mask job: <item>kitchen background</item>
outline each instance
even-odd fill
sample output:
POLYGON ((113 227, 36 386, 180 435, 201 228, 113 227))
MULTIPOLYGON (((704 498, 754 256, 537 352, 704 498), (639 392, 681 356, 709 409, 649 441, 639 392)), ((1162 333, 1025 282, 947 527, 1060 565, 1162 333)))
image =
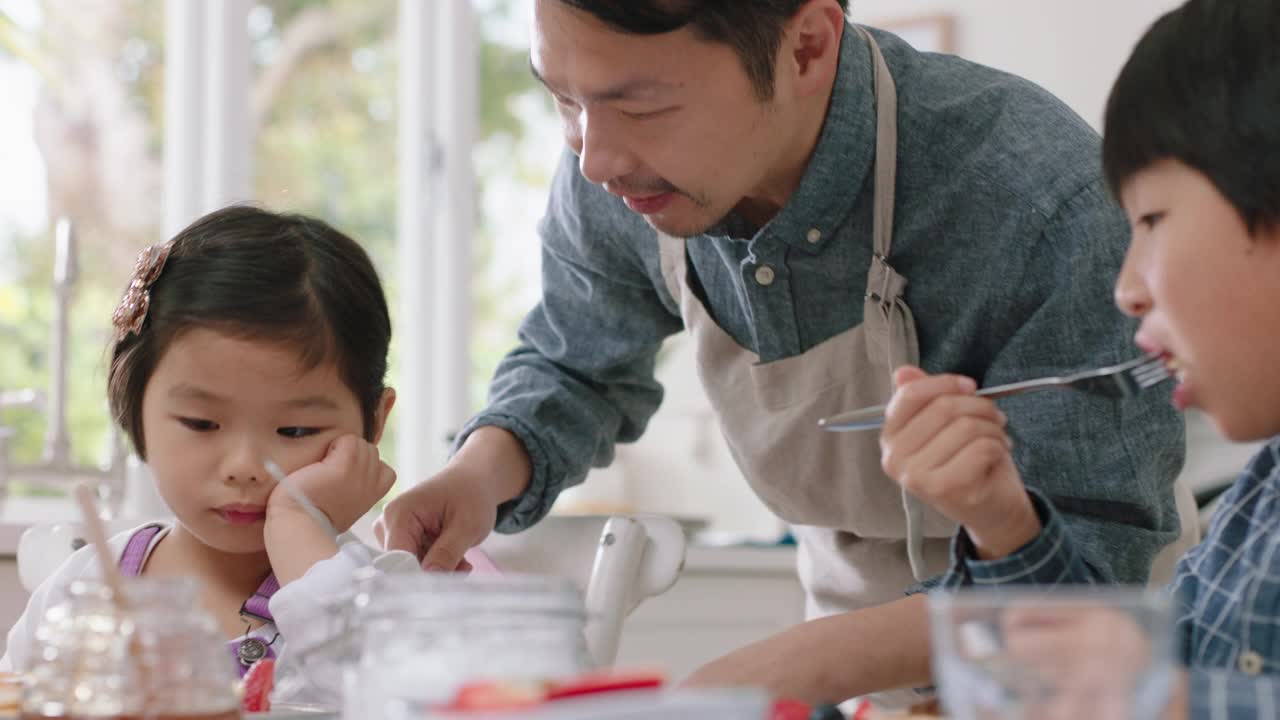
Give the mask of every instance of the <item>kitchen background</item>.
MULTIPOLYGON (((561 143, 553 110, 527 71, 527 0, 0 0, 0 384, 0 515, 0 629, 6 629, 26 602, 11 559, 19 534, 28 525, 66 516, 70 507, 57 496, 68 478, 89 474, 106 479, 116 511, 126 515, 155 508, 142 471, 126 459, 107 423, 103 378, 109 316, 138 251, 211 208, 242 199, 319 215, 364 242, 390 286, 396 332, 391 381, 401 396, 383 452, 395 461, 404 485, 426 476, 443 461, 450 431, 482 404, 486 381, 538 291, 537 223, 561 143)), ((624 660, 660 659, 688 667, 720 646, 788 624, 800 610, 788 549, 769 547, 786 529, 754 498, 735 471, 692 370, 688 349, 677 339, 666 349, 659 373, 669 397, 641 442, 619 449, 617 462, 562 497, 560 511, 651 510, 676 515, 705 530, 692 552, 681 600, 644 608, 623 648, 624 660), (724 626, 699 640, 679 630, 727 592, 758 598, 733 627, 721 611, 706 613, 724 626), (729 554, 713 549, 721 543, 740 548, 746 540, 766 546, 729 554)), ((944 50, 1025 76, 1051 90, 1097 127, 1109 86, 1139 34, 1177 0, 852 0, 854 20, 895 30, 922 48, 944 50)), ((1197 487, 1229 478, 1251 449, 1226 445, 1193 416, 1186 476, 1197 487)))

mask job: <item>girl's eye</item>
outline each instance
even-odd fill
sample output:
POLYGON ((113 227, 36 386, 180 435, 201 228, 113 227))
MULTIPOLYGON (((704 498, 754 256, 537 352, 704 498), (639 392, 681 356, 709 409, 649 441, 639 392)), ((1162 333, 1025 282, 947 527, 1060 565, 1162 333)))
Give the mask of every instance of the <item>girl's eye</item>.
POLYGON ((207 420, 197 418, 179 417, 178 421, 187 428, 196 432, 209 432, 218 429, 217 423, 207 420))
POLYGON ((1139 225, 1151 230, 1165 217, 1165 212, 1159 211, 1143 215, 1139 220, 1139 225))
POLYGON ((278 434, 284 437, 291 438, 302 438, 314 435, 320 431, 319 428, 303 427, 282 427, 277 430, 278 434))

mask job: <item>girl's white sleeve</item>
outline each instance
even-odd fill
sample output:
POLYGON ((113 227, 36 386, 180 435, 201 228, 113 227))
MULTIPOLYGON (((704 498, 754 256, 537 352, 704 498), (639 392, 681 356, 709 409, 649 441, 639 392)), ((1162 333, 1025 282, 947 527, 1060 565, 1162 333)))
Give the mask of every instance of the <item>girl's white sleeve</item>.
POLYGON ((335 555, 314 565, 301 577, 278 590, 268 603, 276 626, 284 643, 284 648, 277 661, 276 688, 272 695, 272 703, 314 703, 333 705, 341 701, 337 669, 324 655, 323 646, 332 646, 346 630, 340 611, 354 596, 356 570, 371 566, 381 572, 420 572, 418 561, 412 554, 399 551, 384 553, 373 549, 347 534, 339 538, 340 550, 335 555))

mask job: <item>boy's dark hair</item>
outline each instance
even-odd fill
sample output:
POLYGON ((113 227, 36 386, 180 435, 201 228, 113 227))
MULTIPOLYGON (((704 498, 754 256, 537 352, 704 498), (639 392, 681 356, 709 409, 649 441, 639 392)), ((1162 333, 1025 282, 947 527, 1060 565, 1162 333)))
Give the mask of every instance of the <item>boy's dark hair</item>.
MULTIPOLYGON (((690 26, 704 39, 729 45, 737 52, 760 100, 771 100, 774 90, 774 68, 784 26, 808 0, 561 0, 564 4, 589 13, 605 23, 623 32, 644 35, 662 34, 690 26)), ((842 9, 847 13, 850 0, 838 0, 842 9)))
POLYGON ((150 307, 139 333, 122 333, 113 347, 107 390, 113 417, 129 436, 141 458, 146 456, 141 414, 144 390, 162 356, 175 339, 190 328, 206 328, 241 338, 277 342, 298 351, 304 368, 310 369, 331 361, 361 404, 365 439, 372 440, 376 410, 384 385, 391 326, 383 289, 369 256, 356 242, 319 220, 300 215, 279 214, 248 206, 233 206, 207 214, 177 234, 171 242, 171 252, 158 278, 150 287, 150 307))
POLYGON ((1204 174, 1240 213, 1251 234, 1260 226, 1275 226, 1280 219, 1280 5, 1274 0, 1193 0, 1159 19, 1139 42, 1114 86, 1106 110, 1102 160, 1109 185, 1116 194, 1133 175, 1161 160, 1174 159, 1204 174))

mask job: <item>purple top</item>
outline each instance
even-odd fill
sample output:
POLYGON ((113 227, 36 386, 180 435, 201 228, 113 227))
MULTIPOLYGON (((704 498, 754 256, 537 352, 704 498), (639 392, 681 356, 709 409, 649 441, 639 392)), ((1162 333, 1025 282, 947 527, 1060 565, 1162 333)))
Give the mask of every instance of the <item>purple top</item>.
MULTIPOLYGON (((121 555, 119 568, 122 575, 130 577, 139 576, 148 556, 148 549, 156 536, 164 529, 160 524, 150 524, 137 529, 127 543, 121 555)), ((229 642, 228 649, 237 662, 237 669, 242 677, 257 660, 276 657, 271 644, 258 638, 246 636, 229 642)), ((269 606, 270 599, 279 588, 279 582, 271 572, 252 596, 243 603, 239 614, 270 623, 274 622, 269 606)))

